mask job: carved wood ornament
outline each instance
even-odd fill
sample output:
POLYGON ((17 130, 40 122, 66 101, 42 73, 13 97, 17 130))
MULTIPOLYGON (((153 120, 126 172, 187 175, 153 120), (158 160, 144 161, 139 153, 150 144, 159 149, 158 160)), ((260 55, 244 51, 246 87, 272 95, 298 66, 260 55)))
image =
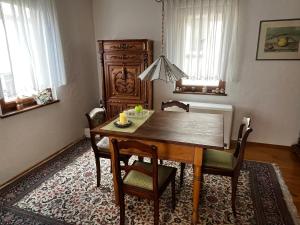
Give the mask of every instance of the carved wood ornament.
POLYGON ((143 71, 153 62, 153 42, 149 40, 143 39, 139 40, 135 39, 133 40, 116 40, 98 41, 101 62, 101 66, 103 70, 103 98, 107 112, 108 118, 111 118, 126 109, 131 108, 140 103, 145 108, 153 109, 152 82, 148 81, 141 81, 138 77, 142 71, 143 71))
POLYGON ((126 67, 123 67, 121 71, 120 70, 115 72, 115 74, 113 70, 114 84, 114 90, 116 94, 125 94, 127 95, 134 94, 135 81, 135 77, 134 74, 130 73, 127 69, 126 67))

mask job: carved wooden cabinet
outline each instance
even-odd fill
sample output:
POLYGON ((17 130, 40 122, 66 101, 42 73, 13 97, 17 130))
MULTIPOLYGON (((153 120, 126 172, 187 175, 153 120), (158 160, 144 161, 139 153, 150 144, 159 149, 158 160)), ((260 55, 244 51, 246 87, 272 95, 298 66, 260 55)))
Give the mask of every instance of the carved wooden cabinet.
POLYGON ((103 40, 98 42, 101 61, 103 73, 103 98, 107 111, 108 118, 111 118, 126 109, 134 107, 137 104, 141 104, 145 108, 152 109, 153 105, 152 82, 148 81, 141 81, 137 76, 148 67, 153 62, 153 42, 149 40, 103 40))

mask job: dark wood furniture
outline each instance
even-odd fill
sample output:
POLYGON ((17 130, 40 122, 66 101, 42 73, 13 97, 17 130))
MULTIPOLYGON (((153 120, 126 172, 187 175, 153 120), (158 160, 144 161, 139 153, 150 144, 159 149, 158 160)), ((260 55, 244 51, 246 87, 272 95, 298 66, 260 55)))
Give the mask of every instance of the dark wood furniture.
POLYGON ((117 180, 120 208, 120 225, 125 225, 125 203, 124 194, 134 195, 140 197, 152 200, 154 201, 154 224, 159 225, 159 199, 167 187, 171 182, 172 196, 172 208, 175 209, 175 186, 176 168, 166 166, 158 165, 157 147, 153 145, 149 145, 136 141, 122 141, 118 142, 116 139, 112 139, 114 159, 118 162, 113 165, 117 180), (129 149, 134 150, 134 155, 148 157, 151 159, 152 163, 149 163, 136 161, 131 165, 122 166, 118 163, 120 159, 120 155, 119 153, 121 149, 129 149), (126 173, 122 179, 121 170, 125 170, 126 173))
POLYGON ((292 148, 294 152, 295 152, 298 157, 300 157, 300 136, 298 139, 298 143, 294 145, 292 145, 292 148))
POLYGON ((128 108, 133 108, 136 104, 141 104, 144 108, 151 109, 153 108, 153 104, 152 81, 141 81, 137 76, 146 69, 153 61, 153 41, 142 39, 144 40, 106 40, 98 41, 98 43, 103 73, 103 99, 107 110, 108 118, 112 118, 119 113, 128 108))
MULTIPOLYGON (((201 181, 202 158, 204 148, 216 148, 223 149, 223 115, 217 114, 187 113, 182 113, 166 111, 160 111, 158 112, 154 112, 148 120, 133 133, 116 132, 100 129, 113 120, 111 120, 91 131, 91 135, 101 134, 99 135, 109 136, 110 140, 114 138, 118 140, 137 140, 150 145, 154 145, 158 148, 157 153, 159 159, 168 160, 193 164, 194 179, 193 182, 193 197, 192 224, 197 224, 198 222, 199 197, 201 181)), ((113 170, 115 197, 116 203, 119 203, 118 194, 119 192, 117 182, 116 173, 113 165, 113 170)), ((127 154, 131 155, 135 152, 127 148, 120 151, 123 154, 127 154)), ((117 161, 112 156, 112 162, 113 164, 117 161)), ((110 151, 112 151, 112 145, 110 145, 110 151)))
MULTIPOLYGON (((167 102, 162 102, 161 105, 161 110, 163 110, 163 111, 168 108, 172 107, 176 107, 182 109, 187 112, 189 112, 189 104, 186 104, 179 101, 172 100, 167 102)), ((181 163, 180 166, 180 184, 182 187, 183 183, 184 177, 184 172, 186 165, 185 163, 181 163)), ((160 160, 161 164, 163 164, 163 160, 160 160)))
POLYGON ((240 125, 237 143, 236 145, 235 152, 233 153, 211 149, 206 149, 204 153, 203 170, 203 174, 209 174, 227 176, 231 177, 232 193, 231 199, 232 203, 232 209, 235 216, 236 214, 236 209, 235 205, 237 185, 241 167, 244 159, 244 154, 248 136, 252 132, 252 128, 250 128, 250 118, 244 118, 242 124, 240 125))
MULTIPOLYGON (((104 136, 100 136, 98 139, 95 135, 91 135, 91 142, 92 148, 94 152, 96 165, 97 177, 97 187, 101 186, 100 185, 101 177, 101 171, 100 158, 104 158, 111 159, 111 154, 109 148, 109 138, 104 136)), ((104 123, 107 119, 105 108, 101 107, 103 108, 95 108, 91 111, 90 112, 85 114, 88 120, 88 122, 90 130, 91 130, 100 125, 104 123)), ((123 161, 127 166, 130 156, 126 155, 122 155, 121 157, 121 161, 123 161)))
POLYGON ((162 102, 161 105, 161 110, 165 110, 167 108, 173 107, 177 107, 182 109, 186 111, 187 112, 189 112, 189 104, 186 104, 179 101, 173 100, 166 102, 162 102))

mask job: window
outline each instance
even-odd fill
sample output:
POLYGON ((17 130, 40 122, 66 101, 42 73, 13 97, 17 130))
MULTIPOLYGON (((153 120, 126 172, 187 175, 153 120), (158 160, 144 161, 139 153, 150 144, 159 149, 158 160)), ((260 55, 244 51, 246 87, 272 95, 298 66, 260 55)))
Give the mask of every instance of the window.
POLYGON ((44 90, 51 90, 55 96, 55 89, 60 86, 65 84, 65 76, 63 56, 59 32, 56 15, 54 1, 50 0, 39 1, 27 0, 12 1, 4 0, 0 0, 0 94, 0 99, 2 114, 12 111, 18 110, 17 102, 27 103, 28 107, 38 103, 32 97, 44 90))
POLYGON ((167 47, 167 56, 190 77, 186 79, 176 82, 176 92, 199 92, 225 94, 225 81, 229 80, 235 66, 235 61, 234 63, 236 41, 237 23, 237 12, 238 0, 192 0, 180 1, 166 0, 166 27, 167 33, 166 37, 167 47))
POLYGON ((11 71, 11 67, 9 59, 7 43, 3 26, 3 23, 0 23, 0 60, 1 64, 0 69, 0 77, 2 85, 3 93, 5 98, 8 99, 15 97, 16 95, 13 78, 11 71))

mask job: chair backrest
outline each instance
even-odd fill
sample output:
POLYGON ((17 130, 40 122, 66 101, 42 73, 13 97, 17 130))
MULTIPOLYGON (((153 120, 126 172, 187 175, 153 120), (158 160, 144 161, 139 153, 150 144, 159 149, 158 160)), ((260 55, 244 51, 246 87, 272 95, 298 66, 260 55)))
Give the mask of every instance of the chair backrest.
MULTIPOLYGON (((100 107, 102 108, 95 108, 88 113, 85 114, 88 120, 88 122, 90 130, 91 130, 105 122, 107 119, 106 111, 104 107, 100 107)), ((91 142, 92 148, 94 152, 96 155, 99 154, 96 138, 94 135, 91 135, 91 142)))
POLYGON ((241 139, 243 135, 243 134, 247 128, 249 128, 251 124, 251 118, 249 117, 243 117, 242 122, 239 129, 238 135, 238 139, 241 139))
POLYGON ((252 128, 248 127, 243 134, 241 139, 237 141, 236 149, 237 155, 234 155, 236 159, 235 164, 235 170, 240 170, 241 167, 244 159, 244 155, 247 141, 247 139, 249 135, 253 130, 252 128))
POLYGON ((106 111, 104 107, 100 107, 102 108, 95 108, 88 113, 85 114, 88 120, 90 130, 100 125, 106 121, 107 120, 106 111))
POLYGON ((153 189, 154 193, 158 193, 158 164, 157 147, 153 145, 147 145, 141 142, 128 140, 129 141, 117 141, 116 139, 112 139, 113 149, 113 155, 116 163, 115 164, 115 171, 117 176, 119 189, 124 187, 123 186, 123 181, 121 175, 121 170, 125 170, 127 174, 130 170, 134 170, 142 173, 151 177, 152 177, 153 185, 153 189), (137 165, 129 165, 121 166, 120 163, 120 150, 123 149, 130 149, 130 154, 133 155, 147 157, 151 158, 152 164, 152 170, 148 170, 141 166, 137 165))
POLYGON ((248 128, 250 128, 251 122, 251 118, 249 117, 243 117, 242 121, 239 128, 237 141, 235 150, 234 155, 236 157, 238 156, 240 147, 241 141, 242 138, 244 133, 245 133, 248 128))
POLYGON ((178 101, 173 100, 166 102, 162 102, 161 106, 161 110, 163 110, 163 111, 167 108, 173 107, 177 107, 186 111, 187 112, 189 112, 189 104, 185 104, 185 103, 178 101))

